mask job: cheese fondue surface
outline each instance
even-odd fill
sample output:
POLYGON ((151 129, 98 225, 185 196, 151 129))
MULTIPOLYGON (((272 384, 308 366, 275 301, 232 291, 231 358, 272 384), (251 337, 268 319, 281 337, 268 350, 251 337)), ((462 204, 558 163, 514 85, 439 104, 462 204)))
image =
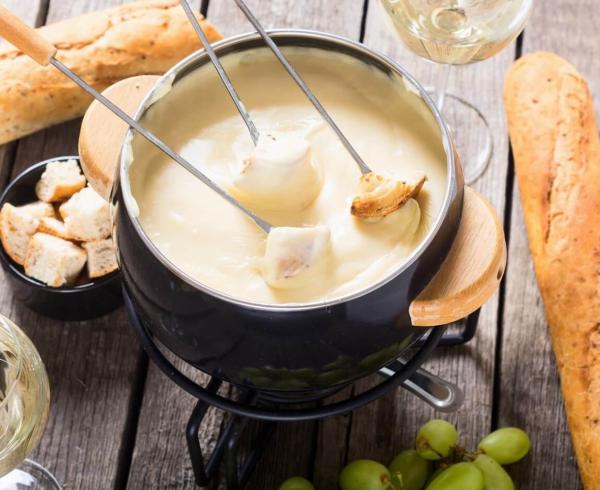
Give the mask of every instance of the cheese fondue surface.
POLYGON ((329 230, 328 258, 297 287, 283 288, 269 286, 265 280, 266 234, 247 217, 138 135, 133 136, 129 180, 141 227, 162 254, 180 270, 207 287, 237 299, 260 304, 308 304, 341 298, 369 288, 394 272, 409 258, 430 230, 441 209, 447 186, 446 156, 441 142, 440 129, 423 100, 400 77, 392 78, 351 57, 310 48, 286 48, 285 53, 368 165, 377 173, 409 182, 425 174, 427 181, 416 199, 411 199, 397 211, 377 221, 363 221, 350 214, 350 205, 359 188, 360 171, 344 147, 269 51, 263 48, 222 57, 222 62, 261 134, 261 142, 256 148, 212 66, 205 65, 180 80, 144 114, 143 124, 234 196, 267 221, 281 227, 320 226, 329 230))

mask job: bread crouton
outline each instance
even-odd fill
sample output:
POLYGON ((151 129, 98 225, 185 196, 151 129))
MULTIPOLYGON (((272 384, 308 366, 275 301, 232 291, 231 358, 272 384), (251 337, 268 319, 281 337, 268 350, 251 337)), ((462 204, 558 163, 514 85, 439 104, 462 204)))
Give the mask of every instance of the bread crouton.
POLYGON ((55 202, 64 200, 70 197, 75 193, 85 187, 86 181, 76 160, 67 160, 48 163, 45 170, 36 186, 36 194, 40 200, 47 202, 55 202))
POLYGON ((90 278, 97 278, 108 274, 118 269, 116 254, 113 239, 108 239, 92 242, 83 243, 82 246, 86 251, 88 256, 87 267, 88 274, 90 278))
POLYGON ((19 265, 23 265, 25 258, 29 241, 38 228, 39 224, 39 220, 28 212, 19 207, 14 206, 9 203, 5 203, 0 211, 0 240, 4 249, 11 259, 19 265))
POLYGON ((86 263, 86 251, 69 241, 44 233, 35 233, 29 242, 24 265, 25 273, 29 276, 53 287, 57 287, 72 284, 76 279, 86 263))
POLYGON ((97 192, 90 187, 85 187, 60 206, 59 212, 64 221, 68 236, 75 240, 85 242, 95 241, 104 239, 110 236, 111 232, 111 225, 109 205, 97 192))

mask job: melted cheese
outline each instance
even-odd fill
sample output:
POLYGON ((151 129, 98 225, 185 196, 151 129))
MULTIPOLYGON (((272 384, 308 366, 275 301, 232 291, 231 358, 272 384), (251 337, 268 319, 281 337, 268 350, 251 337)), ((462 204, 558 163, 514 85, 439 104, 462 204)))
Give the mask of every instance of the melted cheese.
POLYGON ((223 62, 262 136, 270 134, 282 138, 265 149, 253 149, 247 130, 210 65, 202 67, 174 84, 172 90, 146 112, 142 123, 270 223, 281 227, 323 226, 329 230, 328 258, 306 282, 290 288, 271 287, 265 280, 264 257, 267 251, 265 234, 245 216, 140 137, 133 136, 133 161, 130 168, 131 191, 139 209, 139 220, 144 231, 168 260, 204 285, 232 297, 260 304, 307 304, 340 298, 366 289, 390 275, 404 263, 427 234, 440 211, 446 190, 446 157, 437 125, 424 102, 399 79, 391 78, 350 57, 307 48, 287 48, 286 54, 373 171, 407 182, 424 173, 428 179, 417 199, 408 201, 400 210, 380 220, 363 221, 350 215, 350 205, 359 188, 360 173, 350 155, 266 48, 224 57, 223 62), (282 140, 288 148, 277 150, 282 140))

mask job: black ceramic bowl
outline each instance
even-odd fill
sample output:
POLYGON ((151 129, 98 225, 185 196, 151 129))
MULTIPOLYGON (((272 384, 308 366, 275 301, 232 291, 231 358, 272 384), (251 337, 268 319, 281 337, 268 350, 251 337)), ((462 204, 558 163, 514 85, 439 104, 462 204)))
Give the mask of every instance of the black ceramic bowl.
MULTIPOLYGON (((448 180, 444 205, 430 233, 408 261, 376 285, 348 297, 310 305, 261 305, 242 301, 207 287, 180 270, 161 253, 145 233, 129 197, 128 167, 130 151, 122 151, 119 182, 113 195, 117 244, 124 284, 135 312, 152 335, 178 356, 211 375, 238 385, 270 391, 299 392, 319 391, 340 385, 377 371, 427 333, 427 329, 413 327, 409 313, 410 304, 438 271, 452 244, 461 218, 463 195, 462 173, 448 131, 432 101, 423 88, 404 70, 386 58, 357 43, 331 35, 307 31, 274 31, 279 46, 299 46, 349 55, 397 80, 403 86, 409 84, 423 100, 439 128, 441 141, 446 152, 448 180)), ((264 42, 255 35, 244 35, 217 43, 214 48, 220 56, 262 47, 264 42)), ((205 52, 199 51, 180 63, 167 73, 163 79, 176 84, 197 68, 209 62, 205 52)), ((158 84, 141 104, 135 116, 139 119, 155 99, 158 84)))
MULTIPOLYGON (((12 260, 0 245, 0 261, 6 273, 6 277, 13 290, 15 297, 36 312, 59 320, 88 320, 105 314, 119 307, 123 301, 121 290, 121 275, 118 270, 104 277, 93 280, 82 278, 78 284, 71 287, 52 288, 24 274, 23 267, 12 260)), ((35 164, 24 171, 13 180, 4 191, 0 199, 0 207, 6 202, 17 206, 26 204, 37 200, 34 189, 48 163, 73 159, 79 161, 78 157, 66 156, 51 159, 35 164)))

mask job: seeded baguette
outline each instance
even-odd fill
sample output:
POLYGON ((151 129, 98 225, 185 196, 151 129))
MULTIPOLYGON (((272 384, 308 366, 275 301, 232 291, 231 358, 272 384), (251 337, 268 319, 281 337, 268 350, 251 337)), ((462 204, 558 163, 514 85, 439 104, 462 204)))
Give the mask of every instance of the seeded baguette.
MULTIPOLYGON (((141 74, 161 74, 186 56, 200 48, 199 40, 177 0, 151 0, 132 3, 70 19, 41 28, 39 32, 59 49, 56 57, 100 91, 119 80, 141 74)), ((35 62, 4 41, 0 47, 0 145, 44 128, 82 115, 92 100, 89 96, 52 66, 40 67, 35 62)), ((212 43, 222 37, 216 28, 206 21, 202 21, 203 28, 212 43)))
POLYGON ((586 82, 572 65, 553 53, 535 53, 525 56, 513 64, 507 76, 504 95, 516 170, 531 250, 559 369, 569 425, 585 490, 600 490, 600 361, 600 191, 600 143, 592 99, 586 82))

